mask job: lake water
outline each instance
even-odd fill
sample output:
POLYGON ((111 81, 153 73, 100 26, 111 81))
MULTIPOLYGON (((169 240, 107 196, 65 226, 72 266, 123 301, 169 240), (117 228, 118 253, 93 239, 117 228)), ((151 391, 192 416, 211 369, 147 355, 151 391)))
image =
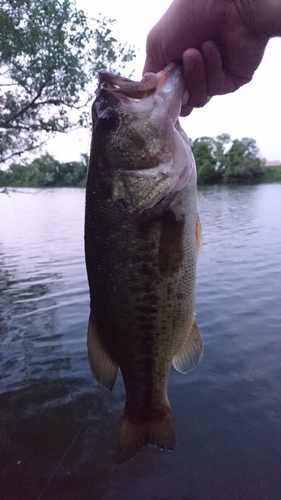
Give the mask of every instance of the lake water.
POLYGON ((0 500, 281 500, 281 183, 255 186, 203 188, 198 193, 204 241, 198 265, 196 300, 197 321, 205 343, 205 358, 196 370, 184 376, 172 369, 169 384, 169 395, 177 431, 177 448, 171 453, 147 447, 132 460, 119 467, 115 457, 119 424, 125 399, 123 383, 120 375, 112 394, 100 387, 93 378, 87 361, 86 334, 89 306, 89 297, 84 263, 83 244, 84 189, 30 190, 0 194, 0 494, 0 500))

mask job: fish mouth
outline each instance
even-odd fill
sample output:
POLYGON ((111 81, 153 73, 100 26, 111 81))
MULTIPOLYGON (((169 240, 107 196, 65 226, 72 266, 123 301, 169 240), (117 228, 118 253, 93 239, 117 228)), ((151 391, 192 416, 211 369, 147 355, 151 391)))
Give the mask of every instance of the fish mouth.
POLYGON ((118 98, 121 99, 125 97, 133 99, 143 99, 152 95, 156 92, 161 90, 170 78, 177 73, 176 77, 180 78, 179 73, 182 73, 181 66, 175 62, 172 62, 161 71, 158 73, 146 73, 143 77, 141 81, 136 81, 116 75, 106 71, 101 71, 99 74, 99 89, 105 89, 109 91, 118 98))

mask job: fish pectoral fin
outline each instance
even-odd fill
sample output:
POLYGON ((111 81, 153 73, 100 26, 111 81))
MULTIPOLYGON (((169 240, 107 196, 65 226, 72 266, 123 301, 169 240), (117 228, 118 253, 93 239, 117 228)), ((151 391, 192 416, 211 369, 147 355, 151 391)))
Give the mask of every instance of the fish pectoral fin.
POLYGON ((177 220, 171 209, 163 215, 163 227, 160 241, 158 257, 158 263, 159 271, 161 276, 173 276, 174 273, 178 271, 182 263, 184 255, 183 238, 184 234, 185 220, 184 218, 177 220))
POLYGON ((198 214, 197 216, 196 225, 196 258, 198 258, 200 250, 201 250, 202 242, 202 231, 200 219, 198 214))
POLYGON ((203 357, 203 341, 201 337, 200 332, 197 325, 195 321, 194 321, 189 331, 183 344, 178 352, 174 357, 172 363, 176 370, 182 373, 186 373, 195 368, 199 364, 203 357))
POLYGON ((88 328, 87 338, 88 356, 91 368, 96 379, 100 383, 110 391, 113 389, 115 382, 117 374, 118 369, 118 365, 114 362, 110 356, 106 351, 102 345, 98 337, 96 328, 95 323, 93 319, 92 314, 90 314, 88 328))

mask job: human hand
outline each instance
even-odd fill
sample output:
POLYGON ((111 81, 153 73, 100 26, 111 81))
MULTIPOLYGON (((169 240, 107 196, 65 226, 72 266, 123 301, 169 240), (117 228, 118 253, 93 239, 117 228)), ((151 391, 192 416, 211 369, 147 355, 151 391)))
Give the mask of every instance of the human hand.
MULTIPOLYGON (((182 116, 188 115, 194 107, 204 106, 211 96, 225 94, 234 91, 251 80, 254 73, 261 61, 272 30, 268 13, 273 17, 279 8, 280 30, 281 35, 281 1, 272 0, 272 8, 268 10, 258 9, 257 5, 267 2, 251 2, 243 0, 175 0, 164 15, 149 33, 147 40, 147 56, 144 68, 144 72, 152 71, 157 72, 161 70, 170 62, 174 60, 182 62, 185 82, 189 93, 189 101, 182 109, 182 116)), ((268 0, 267 8, 271 1, 268 0)))

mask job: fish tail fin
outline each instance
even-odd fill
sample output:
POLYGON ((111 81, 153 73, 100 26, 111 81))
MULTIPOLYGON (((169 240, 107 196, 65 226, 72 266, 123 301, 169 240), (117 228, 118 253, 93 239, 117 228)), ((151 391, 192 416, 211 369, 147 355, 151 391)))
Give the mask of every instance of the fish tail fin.
POLYGON ((166 448, 173 451, 176 441, 175 429, 172 415, 170 407, 168 407, 163 411, 150 415, 145 418, 131 418, 127 415, 126 408, 123 416, 121 426, 118 445, 117 458, 120 463, 124 462, 129 459, 143 447, 147 444, 151 444, 162 449, 166 448))

